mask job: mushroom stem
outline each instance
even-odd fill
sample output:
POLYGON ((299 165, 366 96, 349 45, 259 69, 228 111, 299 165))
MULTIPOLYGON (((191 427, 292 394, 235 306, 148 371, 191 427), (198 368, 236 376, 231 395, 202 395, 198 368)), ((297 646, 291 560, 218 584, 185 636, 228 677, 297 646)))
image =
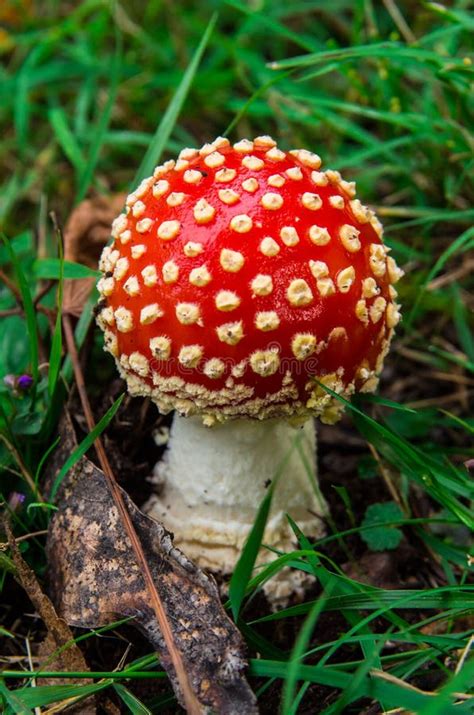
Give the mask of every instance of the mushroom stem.
MULTIPOLYGON (((283 551, 295 549, 295 538, 286 518, 288 512, 306 535, 314 537, 324 533, 323 517, 327 512, 327 506, 319 491, 316 476, 316 440, 314 420, 308 420, 297 429, 282 419, 229 421, 211 428, 205 427, 199 417, 184 418, 176 414, 172 425, 168 449, 164 459, 155 469, 161 489, 160 494, 152 497, 146 508, 149 515, 163 522, 175 535, 175 543, 193 560, 208 569, 226 574, 232 571, 255 519, 259 507, 273 479, 277 479, 272 499, 272 504, 263 542, 283 551)), ((259 562, 272 560, 276 556, 267 550, 262 550, 259 562)))

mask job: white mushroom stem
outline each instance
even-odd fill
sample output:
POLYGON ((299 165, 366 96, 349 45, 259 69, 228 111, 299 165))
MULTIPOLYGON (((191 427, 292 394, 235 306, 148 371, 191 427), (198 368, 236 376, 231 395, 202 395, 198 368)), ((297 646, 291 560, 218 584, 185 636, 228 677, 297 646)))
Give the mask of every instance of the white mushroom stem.
MULTIPOLYGON (((263 543, 284 551, 294 550, 296 540, 286 517, 287 512, 307 536, 317 537, 324 533, 323 517, 327 512, 327 506, 318 489, 315 464, 316 446, 315 427, 312 419, 296 429, 283 420, 235 420, 211 428, 203 426, 199 417, 185 418, 175 415, 165 459, 154 468, 161 488, 159 495, 153 496, 146 506, 148 514, 162 522, 175 536, 175 543, 193 560, 205 568, 226 574, 232 572, 255 519, 259 507, 272 481, 277 478, 263 543)), ((295 584, 286 583, 277 596, 285 596, 297 588, 295 584)), ((266 549, 261 551, 260 562, 272 560, 276 556, 266 549)), ((292 578, 287 570, 287 580, 292 578)))

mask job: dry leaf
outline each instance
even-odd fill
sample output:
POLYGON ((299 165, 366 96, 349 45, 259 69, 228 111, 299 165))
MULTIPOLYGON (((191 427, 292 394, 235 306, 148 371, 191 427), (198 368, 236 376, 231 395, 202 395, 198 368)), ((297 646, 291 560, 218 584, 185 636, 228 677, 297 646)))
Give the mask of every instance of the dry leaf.
MULTIPOLYGON (((106 197, 97 197, 83 201, 73 210, 66 224, 64 231, 64 254, 65 260, 80 263, 93 269, 97 268, 98 261, 102 250, 110 238, 111 225, 113 220, 121 211, 125 202, 126 194, 121 193, 106 197)), ((64 287, 63 310, 72 315, 79 316, 95 282, 94 277, 75 280, 64 280, 64 287)))
MULTIPOLYGON (((85 457, 68 475, 59 492, 57 502, 59 509, 52 518, 48 539, 48 551, 52 592, 59 611, 71 626, 98 627, 126 616, 134 616, 133 622, 146 636, 157 652, 179 699, 180 694, 171 660, 155 618, 146 587, 101 470, 85 457)), ((214 713, 242 715, 256 713, 255 698, 243 675, 246 664, 242 639, 238 630, 226 614, 220 602, 217 587, 213 579, 202 572, 174 547, 169 533, 157 522, 142 514, 124 492, 124 499, 146 556, 173 632, 174 642, 179 650, 192 687, 203 709, 211 708, 214 713)), ((66 444, 72 443, 70 419, 66 416, 66 444)))
MULTIPOLYGON (((39 654, 42 658, 41 666, 43 669, 65 671, 90 671, 81 650, 74 641, 74 636, 69 627, 63 619, 59 617, 50 599, 43 591, 33 571, 23 558, 19 550, 7 519, 4 519, 4 527, 16 569, 15 577, 27 594, 35 609, 43 621, 47 629, 47 636, 40 645, 39 654), (60 653, 55 652, 62 648, 60 653), (62 649, 67 643, 67 647, 62 649)), ((70 685, 74 683, 91 684, 93 679, 43 680, 39 678, 36 683, 50 685, 62 683, 70 685)), ((81 703, 81 714, 86 715, 93 715, 96 711, 92 697, 81 703)))

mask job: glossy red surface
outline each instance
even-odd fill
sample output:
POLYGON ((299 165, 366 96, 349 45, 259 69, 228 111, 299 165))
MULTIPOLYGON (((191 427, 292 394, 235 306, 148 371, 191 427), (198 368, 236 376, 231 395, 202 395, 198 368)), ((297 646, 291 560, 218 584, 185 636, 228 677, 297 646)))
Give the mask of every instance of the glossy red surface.
MULTIPOLYGON (((224 166, 236 170, 237 176, 228 183, 216 183, 215 174, 223 167, 209 168, 201 155, 191 161, 189 167, 203 173, 197 184, 185 183, 183 172, 172 169, 159 178, 169 181, 169 191, 158 199, 153 197, 151 188, 140 198, 147 208, 138 219, 128 214, 128 227, 132 232, 132 239, 124 245, 117 239, 112 247, 129 259, 130 267, 122 281, 116 281, 113 293, 105 300, 114 310, 123 305, 133 313, 134 329, 126 333, 116 332, 120 354, 142 353, 148 360, 152 370, 168 377, 178 376, 213 391, 222 389, 234 365, 249 357, 253 352, 275 346, 279 351, 281 366, 273 376, 261 377, 247 365, 243 376, 234 382, 253 386, 255 398, 280 391, 286 370, 290 370, 303 400, 308 399, 304 389, 309 376, 320 377, 343 368, 343 382, 349 383, 364 360, 372 370, 389 332, 385 313, 378 322, 365 324, 355 315, 355 305, 362 296, 362 279, 374 277, 387 304, 391 302, 388 276, 375 277, 369 265, 369 245, 382 243, 371 223, 358 223, 349 205, 350 198, 338 183, 318 187, 311 179, 311 170, 289 153, 282 162, 266 159, 266 149, 254 149, 251 154, 264 160, 263 169, 251 170, 242 165, 243 155, 230 146, 218 149, 226 157, 224 166), (357 275, 349 292, 321 297, 309 266, 309 260, 324 261, 334 282, 340 270, 352 265, 357 275), (320 352, 300 362, 292 353, 291 342, 294 335, 301 332, 315 334, 318 344, 327 343, 320 352), (292 279, 304 279, 311 288, 314 297, 309 305, 302 307, 291 305, 285 292, 292 279), (221 342, 215 331, 220 324, 242 320, 245 335, 235 347, 221 342), (177 360, 180 347, 199 344, 203 350, 203 357, 196 369, 184 369, 177 360), (199 305, 202 319, 195 325, 182 325, 176 317, 175 308, 180 301, 199 305), (219 260, 223 247, 243 253, 246 262, 238 273, 224 272, 219 260), (339 229, 344 224, 355 226, 360 232, 361 249, 355 253, 347 251, 340 242, 339 229), (172 344, 170 360, 159 362, 152 357, 149 340, 158 335, 170 338, 172 344), (280 320, 279 328, 265 333, 256 329, 254 322, 257 311, 276 311, 280 320), (218 310, 215 304, 216 293, 223 289, 233 291, 240 297, 240 305, 229 313, 218 310), (204 197, 216 211, 211 223, 198 225, 193 214, 194 204, 204 197), (257 274, 271 275, 274 290, 268 296, 254 296, 249 285, 257 274), (303 174, 303 180, 286 179, 281 189, 268 185, 268 177, 299 165, 303 174), (226 370, 220 379, 210 379, 203 374, 202 367, 206 360, 215 357, 226 360, 226 370), (189 271, 204 264, 213 279, 205 287, 196 287, 189 282, 189 271), (172 241, 157 239, 157 228, 164 221, 180 221, 180 231, 172 241), (157 302, 165 314, 149 325, 140 325, 140 309, 157 302), (312 224, 327 228, 332 240, 325 246, 314 245, 307 234, 312 224), (229 228, 230 220, 241 213, 250 216, 254 225, 248 233, 239 234, 229 228), (162 279, 161 268, 169 260, 174 260, 179 267, 179 277, 176 283, 167 286, 162 279), (264 208, 259 201, 266 192, 281 194, 283 205, 277 211, 264 208), (301 241, 295 246, 285 246, 279 234, 283 226, 294 226, 301 241), (281 247, 277 256, 264 256, 259 249, 260 241, 270 235, 281 247), (315 211, 303 207, 301 199, 303 192, 317 193, 322 199, 322 207, 315 211), (157 267, 158 281, 154 287, 145 287, 140 271, 151 264, 157 267), (230 188, 239 193, 239 201, 230 207, 219 199, 218 190, 230 188), (140 294, 131 298, 123 288, 124 283, 132 274, 139 279, 140 294), (182 249, 189 240, 202 244, 204 252, 194 257, 186 257, 182 249), (180 206, 170 207, 165 201, 170 192, 183 192, 188 196, 180 206), (258 188, 253 194, 242 189, 242 181, 252 177, 258 181, 258 188), (147 234, 137 233, 136 224, 144 218, 152 219, 153 223, 147 234), (131 258, 131 248, 138 244, 146 244, 146 252, 139 258, 131 258), (348 337, 328 340, 330 332, 337 327, 344 327, 348 337), (335 195, 343 196, 344 209, 333 208, 328 198, 335 195)), ((153 385, 151 371, 145 381, 153 385)), ((366 301, 368 310, 375 299, 371 298, 366 301)))

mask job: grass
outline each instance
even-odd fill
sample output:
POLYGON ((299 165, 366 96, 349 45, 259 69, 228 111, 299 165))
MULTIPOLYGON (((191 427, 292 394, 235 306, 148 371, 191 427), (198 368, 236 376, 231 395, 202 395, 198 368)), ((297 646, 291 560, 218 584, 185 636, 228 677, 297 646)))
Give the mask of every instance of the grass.
MULTIPOLYGON (((26 1, 5 0, 5 24, 0 33, 0 164, 3 168, 0 221, 6 239, 0 246, 0 438, 1 496, 26 558, 42 580, 45 574, 44 532, 52 511, 41 495, 41 479, 47 457, 56 444, 56 423, 73 381, 70 360, 61 353, 62 335, 55 309, 62 304, 62 279, 89 276, 91 269, 62 260, 50 210, 62 224, 81 198, 128 189, 160 159, 224 133, 234 138, 270 132, 284 148, 303 146, 317 150, 328 165, 357 180, 359 195, 375 206, 386 227, 387 241, 407 274, 399 286, 404 315, 381 385, 382 399, 359 398, 347 407, 346 435, 360 438, 356 450, 344 445, 351 465, 350 479, 343 481, 334 465, 324 482, 331 499, 334 520, 329 535, 312 545, 294 524, 300 548, 256 572, 253 568, 268 505, 264 503, 234 576, 228 605, 250 647, 250 678, 263 712, 357 713, 374 700, 380 711, 400 708, 425 715, 473 712, 474 681, 473 484, 465 463, 473 457, 474 340, 472 336, 473 230, 472 44, 473 18, 464 0, 449 4, 335 0, 329 4, 318 0, 178 3, 151 1, 134 10, 134 5, 91 0, 69 4, 46 1, 37 16, 26 1), (389 550, 397 529, 419 560, 419 571, 430 575, 423 588, 376 587, 346 573, 367 549, 364 535, 374 529, 389 550), (321 591, 273 615, 259 606, 258 588, 284 565, 314 574, 321 591), (386 503, 375 522, 364 517, 367 506, 386 503), (31 375, 33 386, 24 391, 17 377, 31 375)), ((92 672, 94 683, 80 684, 92 673, 69 673, 77 681, 69 685, 31 685, 41 669, 12 657, 25 655, 24 637, 40 642, 41 630, 14 608, 11 561, 6 549, 0 550, 2 674, 0 697, 6 713, 28 712, 104 690, 128 713, 174 712, 175 705, 164 675, 152 653, 129 660, 117 671, 115 658, 92 672), (140 685, 155 678, 155 696, 140 685)), ((114 369, 100 351, 100 337, 95 335, 93 349, 100 366, 89 374, 89 393, 98 394, 103 378, 112 379, 114 369)), ((76 327, 76 341, 82 347, 90 333, 92 301, 88 303, 76 327)), ((119 403, 98 422, 97 433, 109 424, 119 403)), ((70 459, 71 463, 92 444, 89 435, 70 459)), ((85 642, 99 644, 102 637, 90 631, 85 642)), ((332 456, 322 431, 322 456, 332 456)))

